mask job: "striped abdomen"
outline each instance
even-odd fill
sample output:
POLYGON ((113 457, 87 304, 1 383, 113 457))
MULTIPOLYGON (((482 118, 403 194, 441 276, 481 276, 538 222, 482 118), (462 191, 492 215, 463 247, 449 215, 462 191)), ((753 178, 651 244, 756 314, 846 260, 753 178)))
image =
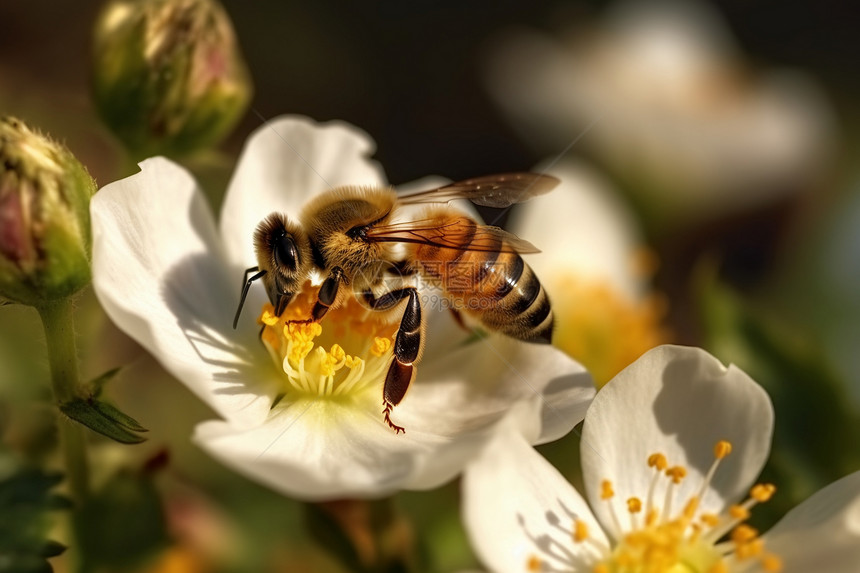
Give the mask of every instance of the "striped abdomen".
POLYGON ((553 316, 548 296, 533 271, 513 249, 501 238, 493 238, 497 245, 487 244, 486 238, 482 239, 481 250, 469 250, 478 227, 474 221, 462 215, 440 216, 439 227, 444 228, 446 241, 457 240, 457 248, 422 243, 412 247, 414 259, 425 276, 437 281, 456 310, 460 310, 475 317, 488 328, 527 342, 550 343, 552 334, 553 316))

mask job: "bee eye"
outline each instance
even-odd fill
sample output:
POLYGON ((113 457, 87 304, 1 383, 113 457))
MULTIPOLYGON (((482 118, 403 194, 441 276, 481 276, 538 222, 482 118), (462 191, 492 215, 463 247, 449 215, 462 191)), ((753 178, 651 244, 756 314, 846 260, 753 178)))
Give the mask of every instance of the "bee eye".
POLYGON ((287 269, 293 273, 297 270, 299 262, 299 256, 297 247, 292 237, 288 234, 284 234, 275 237, 273 247, 274 256, 275 260, 278 265, 287 269))

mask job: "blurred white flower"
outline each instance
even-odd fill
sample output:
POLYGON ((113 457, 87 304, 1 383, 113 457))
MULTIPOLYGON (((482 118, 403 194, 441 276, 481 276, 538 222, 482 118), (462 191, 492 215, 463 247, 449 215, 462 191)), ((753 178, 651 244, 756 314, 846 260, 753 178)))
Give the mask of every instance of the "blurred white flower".
POLYGON ((786 70, 755 72, 745 64, 723 19, 713 8, 700 2, 658 1, 618 3, 593 30, 576 30, 574 38, 562 43, 529 31, 501 39, 492 58, 487 81, 494 97, 521 130, 535 141, 561 150, 598 118, 598 122, 577 142, 632 189, 644 195, 647 207, 666 220, 681 217, 703 219, 763 204, 791 191, 808 189, 819 180, 832 153, 834 133, 830 108, 810 77, 786 70))
POLYGON ((655 255, 646 247, 636 219, 606 179, 582 161, 562 161, 546 172, 560 178, 561 184, 551 193, 519 205, 509 221, 511 230, 537 245, 543 252, 528 257, 528 261, 549 293, 556 322, 553 337, 553 344, 584 364, 599 388, 646 351, 665 342, 669 335, 661 324, 665 309, 665 300, 650 288, 649 280, 656 264, 655 255))
MULTIPOLYGON (((386 185, 382 169, 368 158, 374 145, 364 133, 344 123, 317 124, 305 118, 283 118, 267 123, 250 138, 229 186, 218 229, 203 197, 189 173, 162 157, 143 161, 140 173, 102 188, 93 202, 94 284, 98 298, 112 320, 224 419, 200 423, 193 438, 202 448, 228 466, 279 491, 298 498, 314 500, 354 496, 381 496, 403 488, 418 489, 435 487, 455 476, 493 433, 501 420, 513 420, 532 444, 559 438, 581 419, 594 391, 585 369, 553 347, 523 344, 498 336, 470 345, 461 344, 466 337, 447 313, 424 310, 428 316, 427 343, 418 376, 405 400, 394 410, 397 422, 407 427, 406 435, 396 435, 382 420, 382 388, 393 326, 349 302, 318 323, 287 331, 282 340, 260 339, 259 327, 250 320, 241 321, 238 331, 231 328, 243 270, 256 261, 252 241, 254 228, 270 212, 298 213, 305 200, 329 188, 347 184, 377 186, 386 185)), ((252 289, 245 309, 264 308, 260 321, 273 321, 265 312, 263 287, 252 289)))
POLYGON ((736 366, 725 367, 702 349, 662 346, 647 353, 603 388, 587 411, 580 448, 587 501, 545 460, 517 435, 500 433, 464 474, 464 518, 471 541, 482 561, 494 572, 551 571, 633 571, 652 572, 809 571, 850 572, 860 563, 860 473, 855 473, 827 487, 792 511, 764 536, 745 523, 754 505, 772 497, 775 487, 764 483, 749 488, 767 460, 773 427, 773 409, 766 392, 736 366))

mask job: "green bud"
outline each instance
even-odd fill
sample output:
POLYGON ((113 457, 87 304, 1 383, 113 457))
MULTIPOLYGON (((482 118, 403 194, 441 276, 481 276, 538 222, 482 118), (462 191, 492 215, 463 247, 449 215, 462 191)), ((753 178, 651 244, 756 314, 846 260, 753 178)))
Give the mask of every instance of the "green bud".
POLYGON ((213 0, 113 0, 106 5, 96 23, 94 43, 94 97, 103 119, 136 158, 160 154, 181 155, 213 146, 229 133, 246 109, 252 93, 250 76, 240 52, 230 20, 223 8, 213 0))
POLYGON ((33 305, 69 296, 90 283, 90 259, 91 247, 89 202, 97 186, 85 169, 65 147, 40 134, 33 132, 19 120, 2 117, 0 121, 0 296, 16 302, 33 305))

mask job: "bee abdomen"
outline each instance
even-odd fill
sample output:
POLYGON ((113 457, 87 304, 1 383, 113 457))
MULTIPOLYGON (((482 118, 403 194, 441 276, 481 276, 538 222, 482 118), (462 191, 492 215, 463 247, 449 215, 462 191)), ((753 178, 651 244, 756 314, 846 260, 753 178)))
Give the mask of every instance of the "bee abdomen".
POLYGON ((485 273, 475 289, 478 296, 469 301, 470 306, 477 307, 477 316, 487 327, 523 341, 541 343, 551 343, 553 315, 548 295, 533 271, 517 253, 500 253, 499 257, 485 273))
POLYGON ((505 246, 502 239, 498 239, 497 250, 490 245, 481 250, 469 250, 476 222, 462 216, 456 223, 464 227, 462 243, 456 249, 422 244, 415 251, 415 258, 420 264, 424 275, 432 279, 440 285, 454 305, 454 310, 461 310, 477 318, 488 328, 524 341, 542 343, 550 343, 552 333, 553 317, 549 298, 532 269, 524 261, 520 255, 505 246))

